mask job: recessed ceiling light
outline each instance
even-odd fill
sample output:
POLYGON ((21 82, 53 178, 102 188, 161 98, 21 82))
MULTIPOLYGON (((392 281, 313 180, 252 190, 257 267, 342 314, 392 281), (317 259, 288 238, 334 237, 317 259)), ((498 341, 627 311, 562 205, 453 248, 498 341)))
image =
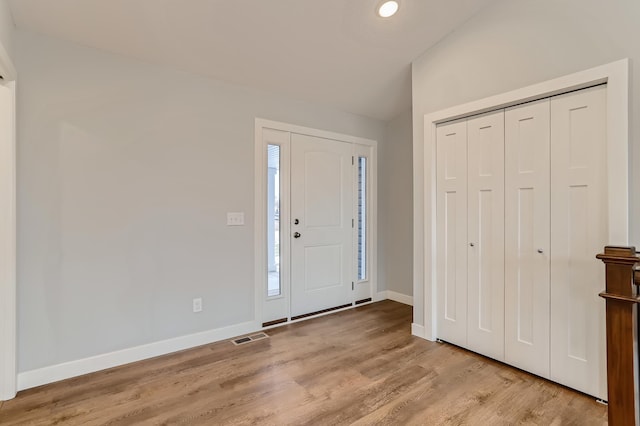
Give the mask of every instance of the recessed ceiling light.
POLYGON ((378 13, 380 17, 387 18, 392 16, 398 11, 399 5, 397 1, 396 1, 390 0, 392 1, 386 1, 382 3, 378 9, 378 13))

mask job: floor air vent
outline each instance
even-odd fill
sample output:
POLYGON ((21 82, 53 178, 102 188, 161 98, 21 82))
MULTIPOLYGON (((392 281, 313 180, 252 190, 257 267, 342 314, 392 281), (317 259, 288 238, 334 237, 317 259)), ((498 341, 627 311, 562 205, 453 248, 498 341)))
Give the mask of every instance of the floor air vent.
POLYGON ((240 345, 255 341, 264 339, 270 337, 265 333, 261 332, 250 336, 248 336, 237 338, 232 340, 233 345, 240 345))

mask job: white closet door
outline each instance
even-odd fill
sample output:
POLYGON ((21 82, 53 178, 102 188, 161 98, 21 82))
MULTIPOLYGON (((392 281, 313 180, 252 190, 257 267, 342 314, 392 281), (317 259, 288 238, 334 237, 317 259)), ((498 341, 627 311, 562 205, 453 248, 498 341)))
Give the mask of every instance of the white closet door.
POLYGON ((437 126, 437 176, 436 180, 437 204, 437 262, 436 266, 438 303, 438 337, 442 339, 461 346, 466 346, 467 312, 467 151, 466 121, 437 126))
POLYGON ((606 86, 600 86, 556 97, 551 100, 551 183, 553 189, 551 205, 551 250, 553 254, 551 261, 551 379, 586 393, 606 400, 605 303, 597 294, 604 290, 605 276, 604 266, 595 257, 607 243, 607 186, 605 165, 606 157, 606 86))
POLYGON ((505 362, 544 377, 549 377, 549 305, 550 301, 549 274, 550 212, 549 103, 547 99, 507 109, 505 113, 505 362))
POLYGON ((504 112, 500 111, 467 120, 468 174, 468 315, 467 348, 498 360, 504 360, 504 112))

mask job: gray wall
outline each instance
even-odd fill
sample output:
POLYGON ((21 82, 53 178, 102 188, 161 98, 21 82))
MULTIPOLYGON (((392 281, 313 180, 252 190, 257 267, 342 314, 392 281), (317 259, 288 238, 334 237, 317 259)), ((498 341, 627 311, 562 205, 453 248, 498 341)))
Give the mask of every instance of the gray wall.
MULTIPOLYGON (((640 214, 640 172, 640 142, 636 139, 640 133, 640 116, 636 115, 640 105, 640 68, 636 65, 640 58, 640 3, 636 0, 503 0, 484 10, 419 58, 413 64, 413 134, 415 140, 423 140, 424 114, 522 87, 627 57, 631 58, 630 152, 631 190, 631 243, 640 246, 640 222, 636 219, 640 214)), ((416 322, 422 323, 423 307, 421 302, 414 312, 416 322)), ((414 288, 414 299, 421 301, 423 296, 421 285, 414 288)), ((422 204, 422 195, 417 193, 413 202, 422 204)), ((416 161, 422 157, 422 151, 413 150, 416 161)), ((416 278, 421 282, 422 276, 416 270, 416 278)), ((413 232, 423 232, 420 227, 413 232)))
POLYGON ((379 272, 378 277, 380 290, 389 290, 410 296, 413 294, 412 270, 413 266, 412 251, 413 247, 412 222, 413 218, 412 203, 412 193, 413 187, 412 176, 412 125, 411 108, 386 124, 385 143, 380 146, 379 153, 379 222, 385 226, 379 227, 379 272))
POLYGON ((384 124, 377 121, 149 65, 91 49, 18 31, 16 35, 15 57, 19 75, 18 112, 18 252, 19 372, 178 336, 252 320, 254 311, 253 230, 254 162, 254 117, 259 117, 374 139, 383 142, 384 124), (230 211, 245 211, 246 227, 226 227, 226 215, 230 211), (204 312, 197 314, 190 312, 193 297, 203 297, 204 312))
POLYGON ((7 52, 12 59, 13 57, 13 33, 15 29, 10 9, 7 0, 0 0, 0 43, 7 52))

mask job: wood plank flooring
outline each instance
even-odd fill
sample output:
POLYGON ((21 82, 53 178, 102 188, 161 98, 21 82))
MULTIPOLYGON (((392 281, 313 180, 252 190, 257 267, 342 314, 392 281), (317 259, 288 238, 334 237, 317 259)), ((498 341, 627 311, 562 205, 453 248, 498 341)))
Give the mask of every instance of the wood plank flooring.
POLYGON ((592 398, 448 344, 428 342, 410 335, 411 307, 390 301, 385 301, 271 330, 270 338, 235 347, 228 340, 20 392, 16 398, 0 405, 0 425, 129 425, 133 424, 280 425, 515 425, 601 425, 607 423, 606 408, 592 398))

